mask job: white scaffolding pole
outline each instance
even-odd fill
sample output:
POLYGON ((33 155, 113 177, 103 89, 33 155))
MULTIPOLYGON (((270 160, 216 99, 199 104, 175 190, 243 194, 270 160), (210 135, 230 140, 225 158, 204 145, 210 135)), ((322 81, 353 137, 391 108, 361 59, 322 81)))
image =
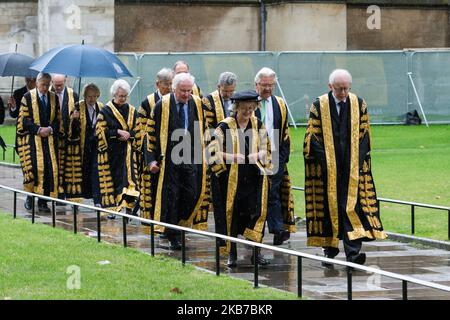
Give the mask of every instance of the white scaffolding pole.
POLYGON ((276 81, 277 83, 278 88, 283 99, 285 101, 287 110, 293 124, 295 128, 296 130, 297 128, 297 126, 291 112, 286 99, 283 91, 279 82, 280 81, 276 81))
POLYGON ((412 78, 412 72, 408 72, 407 74, 409 78, 413 89, 417 100, 420 108, 421 110, 422 115, 423 115, 426 126, 429 127, 428 122, 426 118, 426 116, 421 103, 419 96, 412 78))

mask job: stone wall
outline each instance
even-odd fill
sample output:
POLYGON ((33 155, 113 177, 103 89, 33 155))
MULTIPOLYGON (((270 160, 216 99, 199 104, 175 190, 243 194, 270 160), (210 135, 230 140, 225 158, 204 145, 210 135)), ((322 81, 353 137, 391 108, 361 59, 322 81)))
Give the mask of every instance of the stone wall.
POLYGON ((442 7, 425 8, 427 7, 416 8, 394 7, 380 7, 380 22, 379 29, 371 29, 367 28, 367 19, 369 15, 367 12, 367 7, 355 7, 349 6, 347 9, 347 46, 348 50, 389 50, 409 48, 436 48, 449 46, 449 22, 448 8, 442 7))
POLYGON ((79 43, 83 40, 87 43, 110 50, 114 50, 114 0, 73 0, 69 2, 61 0, 39 0, 39 53, 41 54, 51 48, 67 44, 79 43))
POLYGON ((298 51, 321 50, 347 50, 347 42, 346 4, 306 3, 291 3, 285 4, 272 5, 267 7, 267 50, 272 51, 298 51))
POLYGON ((259 8, 254 6, 229 6, 175 5, 130 4, 128 5, 116 5, 115 16, 115 50, 119 52, 167 52, 176 51, 180 52, 203 51, 254 51, 259 49, 259 8))
MULTIPOLYGON (((31 56, 36 56, 38 50, 37 46, 38 30, 37 32, 38 23, 37 10, 38 6, 37 2, 0 2, 0 53, 14 52, 17 43, 17 52, 31 56)), ((6 77, 4 78, 0 77, 0 93, 6 105, 6 99, 10 92, 12 77, 6 77)), ((17 78, 13 83, 16 88, 25 84, 23 78, 17 78)))

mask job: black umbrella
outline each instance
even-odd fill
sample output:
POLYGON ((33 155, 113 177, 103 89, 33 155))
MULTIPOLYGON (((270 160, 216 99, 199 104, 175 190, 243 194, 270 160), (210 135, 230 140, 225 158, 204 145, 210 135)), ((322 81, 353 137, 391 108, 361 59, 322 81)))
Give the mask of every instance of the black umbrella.
MULTIPOLYGON (((35 78, 39 72, 35 70, 29 69, 30 66, 35 59, 29 56, 15 52, 11 53, 0 54, 0 76, 4 77, 8 76, 12 76, 11 96, 13 95, 13 91, 14 77, 17 76, 27 77, 31 77, 35 78)), ((16 52, 17 50, 17 44, 16 46, 16 52)))

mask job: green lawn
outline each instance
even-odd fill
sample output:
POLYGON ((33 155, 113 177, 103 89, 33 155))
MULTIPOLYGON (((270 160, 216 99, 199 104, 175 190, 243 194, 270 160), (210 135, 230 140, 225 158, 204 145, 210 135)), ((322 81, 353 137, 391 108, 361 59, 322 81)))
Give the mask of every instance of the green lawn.
MULTIPOLYGON (((430 127, 422 126, 372 126, 372 147, 373 173, 377 190, 379 197, 447 206, 450 206, 450 153, 450 125, 434 125, 430 127)), ((443 240, 447 240, 447 212, 441 211, 416 208, 416 235, 443 240)), ((382 203, 381 209, 382 219, 386 230, 394 232, 405 233, 410 233, 410 207, 393 204, 382 203)), ((289 168, 293 181, 293 185, 302 187, 304 183, 304 173, 302 147, 305 128, 302 127, 296 130, 292 128, 293 151, 290 158, 289 168)), ((296 211, 297 216, 304 217, 304 203, 303 192, 294 191, 296 211)), ((10 126, 0 126, 0 133, 4 138, 6 142, 12 144, 14 140, 14 128, 10 126)), ((8 161, 12 162, 12 152, 7 151, 8 161)))
MULTIPOLYGON (((0 136, 2 137, 6 144, 14 145, 15 143, 15 126, 7 125, 0 125, 0 136)), ((13 161, 13 155, 14 149, 12 147, 8 147, 5 153, 1 147, 0 149, 0 162, 6 162, 11 163, 19 163, 19 158, 17 154, 16 153, 15 160, 14 162, 13 161)))
POLYGON ((98 244, 95 240, 82 235, 75 235, 61 229, 55 229, 39 224, 31 225, 29 221, 21 219, 15 219, 0 212, 0 300, 9 299, 135 299, 209 299, 213 300, 226 299, 244 300, 253 299, 298 299, 294 294, 267 288, 253 289, 252 283, 222 275, 218 277, 198 270, 189 265, 183 267, 180 261, 160 256, 152 257, 134 249, 102 243, 98 244), (79 268, 79 283, 75 278, 75 268, 79 268), (109 264, 98 264, 102 261, 109 261, 109 264))

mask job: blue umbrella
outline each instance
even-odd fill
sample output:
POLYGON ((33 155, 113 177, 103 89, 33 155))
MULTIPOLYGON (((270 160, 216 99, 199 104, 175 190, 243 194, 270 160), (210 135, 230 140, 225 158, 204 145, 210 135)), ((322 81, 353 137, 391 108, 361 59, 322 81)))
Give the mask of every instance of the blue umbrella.
POLYGON ((6 53, 0 55, 0 76, 12 76, 11 91, 11 96, 13 95, 14 85, 14 77, 17 76, 27 77, 34 78, 37 76, 38 72, 29 68, 35 58, 23 54, 17 53, 17 43, 16 45, 14 53, 6 53))
POLYGON ((67 45, 51 49, 33 62, 29 68, 43 72, 64 74, 80 78, 85 77, 113 78, 128 77, 133 77, 131 73, 115 54, 104 49, 84 44, 79 44, 75 45, 67 45))
POLYGON ((36 77, 38 73, 36 70, 30 70, 29 67, 35 59, 30 56, 18 53, 14 53, 6 53, 0 55, 0 76, 15 76, 32 77, 36 77))

